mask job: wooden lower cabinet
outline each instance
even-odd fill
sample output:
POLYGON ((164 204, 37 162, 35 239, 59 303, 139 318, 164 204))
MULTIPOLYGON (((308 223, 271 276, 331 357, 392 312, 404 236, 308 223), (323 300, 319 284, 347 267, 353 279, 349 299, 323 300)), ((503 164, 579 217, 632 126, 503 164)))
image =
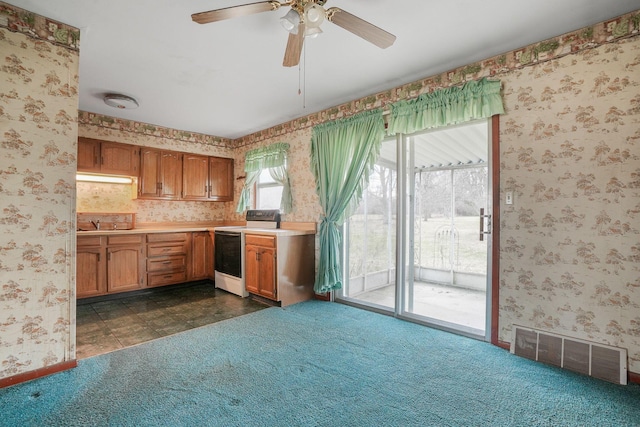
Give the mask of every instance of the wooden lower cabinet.
POLYGON ((102 295, 107 292, 106 281, 106 248, 102 243, 103 238, 96 236, 90 237, 78 237, 77 244, 76 271, 76 297, 79 298, 102 295))
POLYGON ((207 231, 192 232, 142 233, 119 234, 115 232, 104 235, 81 235, 77 236, 76 267, 76 298, 84 298, 145 288, 183 283, 191 281, 213 279, 213 242, 211 233, 207 231))
POLYGON ((143 235, 115 235, 111 236, 86 236, 78 237, 77 244, 76 275, 76 298, 81 298, 139 289, 144 287, 144 262, 145 256, 143 242, 143 235))
POLYGON ((246 291, 254 295, 275 301, 277 305, 284 306, 311 299, 314 294, 313 287, 315 275, 315 235, 306 233, 277 233, 271 234, 267 232, 253 233, 245 232, 244 273, 246 291))
POLYGON ((187 256, 190 233, 181 232, 179 233, 161 233, 147 234, 147 285, 151 287, 187 282, 187 256))
POLYGON ((188 280, 200 280, 213 278, 213 243, 211 233, 204 231, 206 232, 193 232, 191 235, 191 246, 188 258, 189 258, 188 271, 188 280))
POLYGON ((245 286, 247 291, 273 300, 277 300, 276 274, 276 238, 269 236, 263 236, 245 235, 245 286))
POLYGON ((116 246, 107 248, 107 292, 117 292, 128 291, 142 288, 143 284, 144 270, 144 266, 143 249, 141 245, 135 245, 131 246, 116 246))

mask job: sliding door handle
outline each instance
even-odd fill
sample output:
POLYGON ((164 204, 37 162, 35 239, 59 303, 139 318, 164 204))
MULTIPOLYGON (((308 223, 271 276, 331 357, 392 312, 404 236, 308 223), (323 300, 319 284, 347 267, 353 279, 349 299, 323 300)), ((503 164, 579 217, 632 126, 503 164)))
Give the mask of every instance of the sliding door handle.
POLYGON ((480 219, 479 217, 480 225, 479 240, 484 242, 484 235, 487 234, 491 234, 491 215, 489 214, 485 214, 485 209, 481 207, 480 212, 480 219), (487 231, 484 230, 485 221, 485 217, 487 220, 487 231))

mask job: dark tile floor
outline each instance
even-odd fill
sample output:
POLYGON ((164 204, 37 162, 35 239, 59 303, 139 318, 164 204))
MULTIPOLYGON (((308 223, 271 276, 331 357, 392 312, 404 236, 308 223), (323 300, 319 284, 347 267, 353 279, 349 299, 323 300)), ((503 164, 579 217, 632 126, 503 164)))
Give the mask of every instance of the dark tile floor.
POLYGON ((91 298, 78 301, 76 318, 76 358, 81 359, 109 352, 190 329, 260 310, 269 306, 248 298, 243 298, 215 288, 211 282, 201 282, 193 284, 170 286, 114 296, 91 298))

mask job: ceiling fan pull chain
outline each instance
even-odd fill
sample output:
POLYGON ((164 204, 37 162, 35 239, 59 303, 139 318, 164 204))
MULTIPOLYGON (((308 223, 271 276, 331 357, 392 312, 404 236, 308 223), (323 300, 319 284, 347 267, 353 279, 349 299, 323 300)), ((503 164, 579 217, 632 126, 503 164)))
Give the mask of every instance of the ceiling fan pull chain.
POLYGON ((305 45, 304 44, 302 53, 303 55, 303 64, 302 77, 303 83, 302 81, 303 89, 303 94, 302 92, 303 100, 303 109, 306 109, 306 50, 307 46, 305 45))
POLYGON ((300 63, 298 63, 299 73, 299 82, 298 95, 301 95, 302 93, 301 87, 302 77, 302 71, 301 67, 302 67, 300 63))

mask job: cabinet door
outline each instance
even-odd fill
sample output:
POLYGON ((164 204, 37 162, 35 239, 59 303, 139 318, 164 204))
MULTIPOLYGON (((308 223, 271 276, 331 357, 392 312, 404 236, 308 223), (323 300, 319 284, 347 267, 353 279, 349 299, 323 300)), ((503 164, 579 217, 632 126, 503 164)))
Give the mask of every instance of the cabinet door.
POLYGON ((245 268, 244 272, 245 276, 245 287, 248 292, 256 294, 259 294, 259 279, 260 281, 259 262, 258 260, 260 247, 252 245, 245 245, 245 268))
POLYGON ((161 151, 159 150, 148 148, 142 148, 140 155, 140 168, 139 187, 138 194, 140 198, 157 198, 159 191, 161 155, 161 151))
POLYGON ((266 247, 249 244, 245 244, 245 287, 247 291, 270 299, 277 300, 276 280, 275 276, 276 268, 276 255, 275 248, 266 247))
POLYGON ((100 247, 82 247, 78 246, 77 250, 76 267, 76 296, 79 298, 102 295, 106 293, 105 270, 106 262, 105 249, 100 247))
POLYGON ((141 247, 137 245, 135 246, 111 247, 107 249, 107 287, 109 292, 117 292, 138 289, 142 287, 142 268, 143 256, 141 247))
POLYGON ((217 201, 232 201, 234 193, 234 172, 233 159, 227 158, 209 157, 209 199, 217 201))
POLYGON ((275 249, 271 248, 260 248, 259 255, 259 294, 267 298, 277 300, 276 283, 275 273, 276 269, 276 256, 275 249))
POLYGON ((183 171, 182 194, 182 198, 188 200, 207 200, 209 192, 209 165, 207 156, 203 156, 188 154, 183 154, 183 171))
POLYGON ((101 141, 93 139, 79 137, 78 139, 77 162, 77 170, 81 172, 100 172, 100 146, 101 141))
POLYGON ((125 144, 103 141, 101 145, 101 173, 131 176, 138 176, 139 162, 139 156, 137 147, 125 144))
POLYGON ((161 165, 160 169, 161 175, 159 193, 160 198, 164 199, 175 200, 179 199, 181 197, 182 187, 182 153, 163 151, 161 154, 161 165))
POLYGON ((209 232, 194 232, 192 235, 188 280, 195 280, 204 279, 212 277, 213 267, 213 244, 209 232))

